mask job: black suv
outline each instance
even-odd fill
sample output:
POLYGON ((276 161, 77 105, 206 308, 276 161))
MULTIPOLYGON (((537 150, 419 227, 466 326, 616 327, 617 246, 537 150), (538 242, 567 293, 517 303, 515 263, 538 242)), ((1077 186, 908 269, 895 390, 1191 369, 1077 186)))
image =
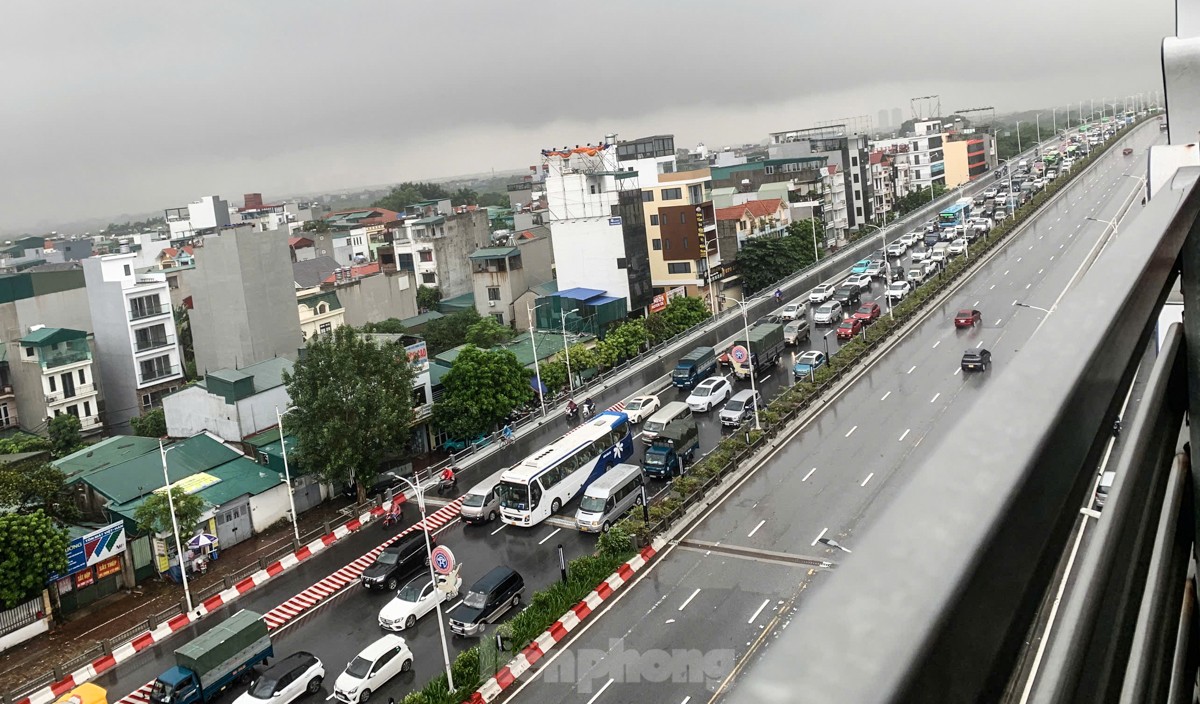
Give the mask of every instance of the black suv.
MULTIPOLYGON (((363 571, 360 582, 369 589, 385 589, 393 592, 415 570, 428 564, 428 553, 424 531, 414 531, 400 537, 396 542, 384 549, 372 564, 363 571)), ((437 546, 436 540, 430 534, 430 548, 437 546)))
POLYGON ((964 352, 961 362, 961 367, 964 372, 971 371, 986 371, 991 363, 991 354, 989 350, 985 349, 969 349, 964 352))
POLYGON ((842 285, 835 290, 833 298, 841 304, 844 310, 849 310, 856 309, 861 303, 859 289, 854 286, 842 285))
POLYGON ((466 636, 475 636, 482 632, 486 624, 495 622, 510 609, 519 605, 525 586, 522 576, 514 570, 506 566, 497 566, 472 585, 462 602, 448 612, 451 630, 456 634, 466 636))

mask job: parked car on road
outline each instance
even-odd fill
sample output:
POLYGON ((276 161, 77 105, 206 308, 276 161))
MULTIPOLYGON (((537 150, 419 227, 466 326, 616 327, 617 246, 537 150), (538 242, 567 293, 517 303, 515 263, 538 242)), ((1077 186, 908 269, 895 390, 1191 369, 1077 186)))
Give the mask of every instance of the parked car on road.
POLYGON ((813 372, 826 364, 827 359, 824 353, 816 350, 812 350, 804 353, 799 356, 793 368, 793 373, 796 379, 809 376, 813 372))
POLYGON ((881 314, 881 309, 878 303, 872 302, 865 302, 853 313, 852 317, 861 320, 867 325, 879 318, 881 314))
POLYGON ((841 304, 837 301, 828 301, 817 308, 813 315, 813 320, 814 324, 832 324, 841 320, 843 316, 841 304))
POLYGON ((338 700, 347 704, 366 704, 375 690, 384 685, 397 674, 411 670, 413 661, 413 655, 404 638, 394 634, 387 634, 368 646, 352 659, 335 682, 334 695, 338 700))
POLYGON ((698 385, 687 398, 686 403, 693 412, 707 412, 728 398, 732 392, 732 388, 728 380, 724 377, 710 377, 698 385))

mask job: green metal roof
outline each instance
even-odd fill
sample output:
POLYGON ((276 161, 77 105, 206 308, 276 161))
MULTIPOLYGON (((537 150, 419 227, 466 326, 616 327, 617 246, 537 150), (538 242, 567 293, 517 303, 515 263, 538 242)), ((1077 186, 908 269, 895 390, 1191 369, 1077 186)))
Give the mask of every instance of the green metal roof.
MULTIPOLYGON (((68 484, 84 481, 114 504, 125 504, 165 486, 161 459, 157 451, 136 456, 123 462, 93 469, 68 478, 68 484)), ((166 457, 170 481, 173 483, 199 473, 211 470, 242 455, 207 435, 201 434, 169 445, 166 457)))
POLYGON ((557 280, 553 279, 552 280, 533 286, 529 289, 539 296, 546 296, 558 292, 559 289, 557 280))
POLYGON ((431 216, 429 217, 413 220, 411 224, 416 225, 422 225, 437 224, 445 222, 445 216, 431 216))
POLYGON ((213 506, 220 506, 240 496, 247 495, 257 495, 282 482, 281 474, 244 456, 235 459, 208 471, 212 475, 221 479, 219 482, 196 493, 213 506))
POLYGON ((337 296, 336 290, 328 290, 306 295, 302 297, 298 297, 297 301, 311 308, 315 309, 318 304, 322 302, 326 302, 330 310, 338 310, 344 308, 337 296))
POLYGON ((445 317, 443 314, 435 310, 430 310, 425 313, 415 316, 403 319, 400 321, 406 330, 414 329, 424 325, 429 322, 435 320, 445 317))
POLYGON ((52 462, 54 466, 63 471, 69 481, 73 478, 110 467, 151 452, 158 453, 158 439, 133 436, 113 436, 52 462))
POLYGON ((519 255, 519 248, 515 247, 492 247, 490 248, 482 248, 469 255, 469 258, 473 260, 498 259, 519 255))
MULTIPOLYGON (((207 376, 218 378, 231 384, 236 381, 252 376, 255 393, 260 393, 279 386, 283 384, 282 375, 284 371, 291 372, 294 364, 286 358, 279 357, 270 359, 238 369, 223 369, 209 372, 207 376)), ((196 384, 207 389, 205 380, 201 379, 196 384)))
POLYGON ((73 340, 86 339, 88 332, 63 328, 44 327, 31 332, 23 337, 19 341, 22 345, 37 346, 53 345, 73 340))
POLYGON ((463 311, 474 308, 474 292, 470 292, 450 298, 444 299, 438 304, 440 311, 447 314, 463 311))

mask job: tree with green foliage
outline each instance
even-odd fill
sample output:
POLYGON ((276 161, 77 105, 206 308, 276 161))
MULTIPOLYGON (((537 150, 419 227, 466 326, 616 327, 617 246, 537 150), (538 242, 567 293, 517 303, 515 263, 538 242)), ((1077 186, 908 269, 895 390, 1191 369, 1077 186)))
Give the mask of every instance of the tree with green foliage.
POLYGON ((491 192, 479 194, 475 203, 481 207, 488 207, 509 208, 511 203, 507 193, 491 192))
POLYGON ((19 433, 7 438, 0 438, 0 454, 16 454, 28 452, 39 452, 52 450, 50 442, 47 438, 30 434, 19 433))
POLYGON ((386 195, 372 203, 371 207, 382 208, 395 211, 403 211, 406 207, 422 201, 451 198, 451 194, 443 185, 426 182, 404 182, 394 188, 386 195))
POLYGON ((12 608, 40 593, 51 575, 65 573, 67 566, 66 553, 69 541, 66 530, 57 526, 53 519, 41 510, 28 514, 12 513, 0 514, 0 608, 12 608))
POLYGON ((167 427, 165 419, 165 411, 161 408, 155 408, 131 419, 131 424, 136 436, 155 438, 165 437, 167 433, 167 427))
POLYGON ((605 338, 596 344, 595 350, 601 364, 605 367, 613 367, 625 360, 631 359, 643 351, 649 340, 649 336, 645 323, 642 319, 629 319, 609 330, 605 338))
POLYGON ((551 398, 560 390, 567 387, 567 370, 565 360, 560 354, 551 359, 540 363, 538 369, 543 384, 547 390, 547 399, 551 398))
POLYGON ((666 337, 671 337, 707 320, 711 315, 707 301, 701 297, 680 296, 671 300, 663 310, 651 315, 646 319, 648 333, 652 326, 650 320, 657 317, 666 322, 669 333, 666 337))
POLYGON ((932 188, 932 196, 929 188, 924 188, 908 194, 896 201, 894 206, 894 210, 898 215, 902 216, 925 206, 940 197, 946 192, 946 188, 941 184, 935 183, 932 188))
POLYGON ((465 338, 466 342, 482 349, 488 349, 511 340, 514 334, 512 329, 499 323, 494 317, 483 317, 468 328, 465 338))
POLYGON ((374 322, 367 322, 362 326, 361 331, 365 333, 392 334, 406 334, 407 330, 400 320, 396 318, 389 318, 382 321, 374 322))
POLYGON ((475 309, 471 308, 426 323, 422 331, 424 337, 427 343, 429 356, 432 356, 466 343, 467 331, 482 318, 475 309))
POLYGON ((366 490, 373 482, 381 462, 389 458, 405 456, 414 419, 412 383, 414 373, 403 346, 391 343, 381 345, 364 338, 350 326, 341 326, 330 335, 318 336, 308 341, 305 354, 283 378, 294 407, 287 417, 288 427, 297 436, 299 457, 310 467, 315 467, 324 481, 337 485, 356 484, 359 502, 366 499, 366 490))
POLYGON ((50 420, 48 424, 48 432, 52 455, 56 458, 60 458, 72 453, 81 448, 83 444, 80 431, 81 423, 77 416, 67 413, 61 413, 50 420))
POLYGON ((189 494, 177 486, 171 488, 170 502, 165 490, 153 492, 135 509, 134 518, 141 529, 153 535, 167 534, 170 548, 175 547, 173 527, 177 524, 179 530, 178 537, 181 545, 186 552, 186 543, 193 536, 208 503, 197 494, 189 494), (173 524, 170 511, 172 501, 174 505, 175 524, 173 524))
POLYGON ((530 381, 533 372, 524 367, 510 350, 482 350, 469 344, 459 354, 442 380, 444 395, 434 410, 434 421, 437 427, 454 439, 469 440, 497 428, 514 409, 527 403, 535 397, 530 381))
POLYGON ((79 513, 72 494, 65 485, 65 473, 47 462, 36 460, 28 460, 0 466, 0 505, 14 507, 17 512, 26 513, 36 510, 43 510, 49 515, 63 522, 71 522, 77 519, 79 513))
POLYGON ((736 263, 748 294, 758 291, 812 264, 816 258, 810 232, 806 227, 796 229, 804 235, 785 234, 782 238, 758 237, 747 240, 737 256, 736 263))
POLYGON ((442 299, 440 288, 435 286, 430 286, 420 285, 416 292, 416 302, 419 311, 423 312, 435 310, 442 299))
POLYGON ((306 221, 301 228, 303 232, 324 233, 330 231, 330 226, 329 222, 323 219, 318 219, 316 220, 306 221))
POLYGON ((465 187, 461 187, 453 193, 451 197, 453 205, 477 205, 479 194, 471 188, 465 187))

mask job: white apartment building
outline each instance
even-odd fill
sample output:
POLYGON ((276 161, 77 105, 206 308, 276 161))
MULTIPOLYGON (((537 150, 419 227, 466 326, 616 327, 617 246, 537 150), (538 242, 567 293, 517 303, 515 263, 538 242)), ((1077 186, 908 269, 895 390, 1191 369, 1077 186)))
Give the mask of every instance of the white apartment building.
POLYGON ((177 240, 198 237, 231 225, 230 209, 228 202, 215 195, 205 196, 185 207, 173 208, 164 210, 164 216, 170 231, 170 239, 177 240))
POLYGON ((26 410, 25 425, 45 433, 45 423, 55 416, 66 413, 80 418, 81 434, 88 435, 101 431, 100 407, 92 356, 86 331, 33 325, 27 334, 18 340, 19 358, 11 371, 24 382, 18 385, 18 400, 26 410), (31 409, 42 417, 36 420, 29 417, 31 409))
POLYGON ((184 376, 169 289, 165 273, 137 273, 134 266, 135 256, 131 253, 84 259, 84 273, 95 334, 96 354, 105 393, 105 423, 115 432, 125 432, 131 418, 160 405, 162 396, 181 386, 184 376))

